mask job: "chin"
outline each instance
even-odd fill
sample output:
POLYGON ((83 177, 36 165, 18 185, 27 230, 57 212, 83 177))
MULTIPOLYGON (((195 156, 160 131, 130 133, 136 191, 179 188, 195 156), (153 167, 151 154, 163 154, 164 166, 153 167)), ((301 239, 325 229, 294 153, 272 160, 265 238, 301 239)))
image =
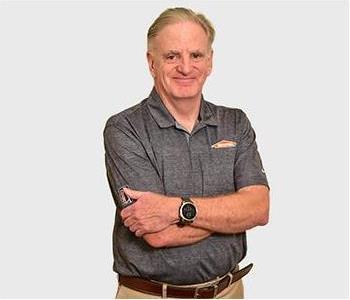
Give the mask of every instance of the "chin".
POLYGON ((191 98, 196 97, 199 93, 200 95, 200 91, 197 89, 190 88, 186 87, 181 87, 183 88, 178 89, 173 92, 173 96, 176 98, 191 98))
POLYGON ((197 94, 189 93, 176 93, 175 95, 174 93, 174 98, 182 99, 186 99, 193 98, 197 96, 197 94))

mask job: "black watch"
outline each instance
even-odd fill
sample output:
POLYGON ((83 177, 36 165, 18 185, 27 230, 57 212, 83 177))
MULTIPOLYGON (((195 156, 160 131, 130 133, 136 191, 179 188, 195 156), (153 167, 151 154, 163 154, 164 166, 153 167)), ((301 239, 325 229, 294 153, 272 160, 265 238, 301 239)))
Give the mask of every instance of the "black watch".
POLYGON ((179 209, 179 226, 184 226, 184 225, 192 223, 195 219, 197 214, 197 210, 195 205, 190 198, 186 197, 181 197, 182 201, 181 205, 179 209))

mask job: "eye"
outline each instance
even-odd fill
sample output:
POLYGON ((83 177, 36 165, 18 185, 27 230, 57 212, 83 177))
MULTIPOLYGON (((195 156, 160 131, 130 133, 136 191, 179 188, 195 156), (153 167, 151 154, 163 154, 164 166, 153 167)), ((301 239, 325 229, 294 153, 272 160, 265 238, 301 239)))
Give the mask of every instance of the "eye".
POLYGON ((191 58, 196 61, 201 60, 204 56, 203 54, 199 52, 194 52, 196 53, 191 53, 191 58))
POLYGON ((168 60, 175 60, 176 56, 172 54, 170 55, 169 55, 165 58, 168 60))
POLYGON ((178 60, 179 56, 178 54, 174 53, 169 53, 164 56, 165 57, 165 61, 168 63, 174 63, 178 60))

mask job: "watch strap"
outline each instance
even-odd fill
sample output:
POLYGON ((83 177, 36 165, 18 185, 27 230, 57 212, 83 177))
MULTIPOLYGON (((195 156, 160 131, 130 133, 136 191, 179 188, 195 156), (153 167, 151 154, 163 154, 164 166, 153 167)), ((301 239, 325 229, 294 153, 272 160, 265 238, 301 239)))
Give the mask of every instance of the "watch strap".
POLYGON ((186 196, 182 197, 181 198, 183 202, 181 203, 188 202, 193 203, 193 201, 188 197, 184 197, 186 196))

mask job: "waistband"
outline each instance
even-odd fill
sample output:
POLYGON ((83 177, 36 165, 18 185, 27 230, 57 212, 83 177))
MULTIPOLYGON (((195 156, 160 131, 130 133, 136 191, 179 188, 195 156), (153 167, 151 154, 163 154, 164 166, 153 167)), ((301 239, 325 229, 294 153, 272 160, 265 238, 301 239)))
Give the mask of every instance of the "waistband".
POLYGON ((239 270, 237 268, 223 276, 207 282, 193 285, 174 285, 156 281, 148 280, 138 277, 125 276, 121 275, 119 277, 119 284, 129 288, 140 292, 165 298, 169 297, 172 298, 214 298, 222 291, 249 273, 253 265, 252 263, 239 270))

